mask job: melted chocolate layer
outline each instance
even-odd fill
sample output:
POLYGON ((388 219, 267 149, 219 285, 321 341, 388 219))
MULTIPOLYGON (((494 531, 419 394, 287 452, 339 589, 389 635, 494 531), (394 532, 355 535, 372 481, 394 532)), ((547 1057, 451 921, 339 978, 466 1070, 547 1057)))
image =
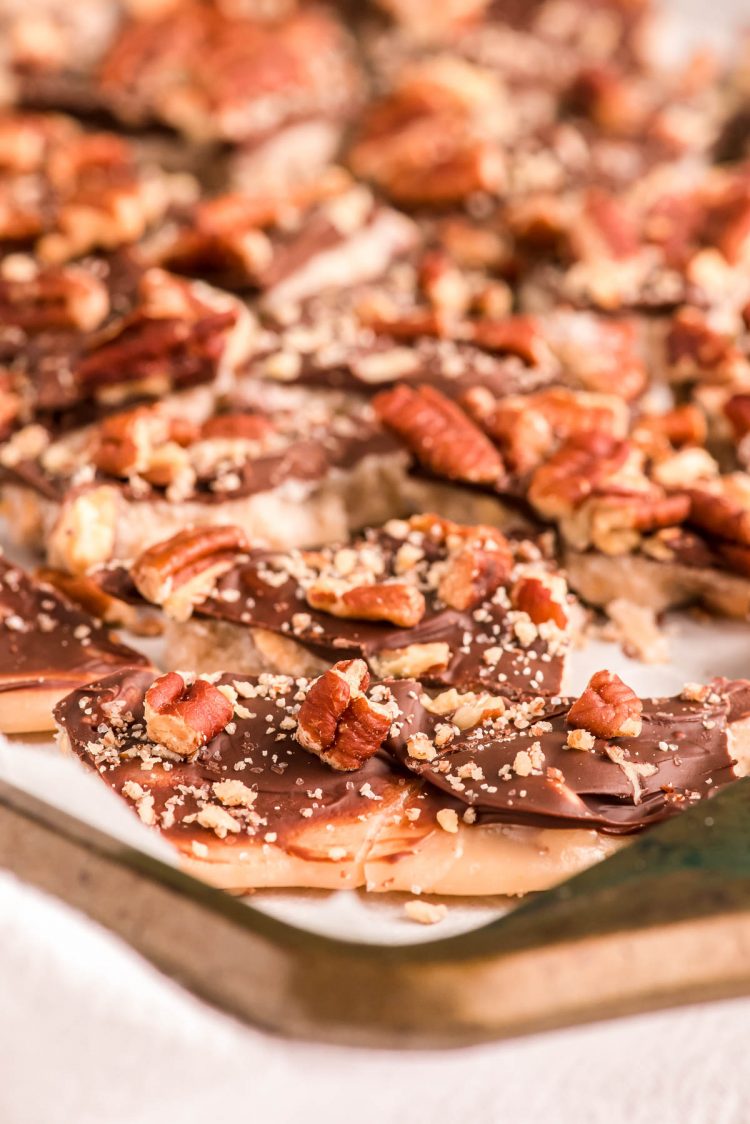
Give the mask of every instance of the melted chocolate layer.
MULTIPOLYGON (((154 819, 174 842, 183 847, 206 833, 197 817, 206 806, 225 809, 241 826, 220 836, 226 844, 247 845, 248 838, 275 843, 290 852, 310 858, 310 843, 302 839, 313 828, 332 831, 323 838, 326 848, 335 848, 349 826, 406 798, 416 784, 396 771, 388 758, 373 757, 355 773, 336 772, 299 746, 294 737, 294 715, 302 694, 296 681, 287 677, 265 677, 265 688, 257 678, 250 681, 249 688, 260 692, 256 698, 241 696, 242 711, 236 712, 232 732, 222 732, 204 747, 192 762, 162 760, 145 734, 143 698, 154 677, 148 671, 130 670, 69 694, 56 708, 55 717, 70 738, 72 748, 85 764, 97 769, 109 785, 121 795, 128 782, 136 783, 153 796, 154 819), (223 805, 212 786, 228 780, 239 781, 257 794, 250 807, 223 805), (114 731, 114 742, 103 730, 114 731)), ((235 685, 241 677, 224 674, 218 682, 235 685)), ((124 795, 133 799, 127 788, 124 795)))
POLYGON ((387 748, 397 760, 436 787, 474 810, 479 821, 554 826, 588 825, 612 834, 630 832, 649 826, 710 795, 736 778, 727 732, 728 723, 750 714, 750 683, 718 681, 704 703, 681 698, 643 700, 643 728, 639 737, 596 738, 590 749, 573 749, 566 744, 570 730, 565 721, 572 699, 555 705, 556 700, 528 708, 510 709, 498 720, 459 734, 429 762, 411 757, 407 740, 418 732, 434 739, 438 725, 451 721, 425 709, 429 699, 415 682, 390 683, 405 718, 399 733, 388 741, 387 748))
POLYGON ((13 691, 19 688, 69 686, 76 682, 85 682, 119 668, 131 666, 148 666, 149 662, 143 655, 116 641, 104 626, 68 602, 54 589, 36 582, 16 566, 0 559, 0 691, 13 691))

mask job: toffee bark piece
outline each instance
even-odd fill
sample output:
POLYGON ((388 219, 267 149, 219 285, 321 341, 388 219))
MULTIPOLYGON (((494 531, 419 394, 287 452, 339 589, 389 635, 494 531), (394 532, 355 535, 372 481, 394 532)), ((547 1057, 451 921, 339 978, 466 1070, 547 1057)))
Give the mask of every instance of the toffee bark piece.
POLYGON ((148 666, 149 661, 139 653, 120 643, 100 621, 81 610, 51 585, 36 580, 5 559, 0 559, 0 630, 2 634, 2 665, 0 669, 0 730, 4 733, 31 733, 55 729, 51 711, 56 703, 71 690, 92 680, 125 667, 148 666))
POLYGON ((396 891, 454 894, 518 894, 546 888, 611 853, 619 843, 589 829, 519 829, 497 824, 481 826, 462 821, 462 803, 429 786, 382 754, 371 756, 354 772, 337 772, 299 745, 295 736, 298 712, 312 681, 268 675, 252 678, 230 674, 210 677, 213 686, 235 701, 233 721, 186 762, 147 738, 143 698, 155 679, 152 672, 130 670, 70 694, 56 709, 61 749, 74 754, 126 800, 145 824, 158 830, 178 850, 183 869, 234 893, 264 887, 352 888, 362 886, 373 892, 396 891))
POLYGON ((222 542, 212 542, 220 530, 186 532, 151 549, 134 562, 129 577, 126 568, 108 568, 92 576, 112 597, 132 601, 136 590, 167 613, 165 658, 169 667, 199 666, 208 671, 218 670, 229 659, 243 672, 254 675, 265 669, 288 674, 315 674, 339 659, 364 659, 375 677, 420 677, 425 683, 517 695, 529 692, 552 695, 559 693, 575 615, 564 578, 545 553, 544 539, 508 538, 493 527, 468 527, 423 514, 408 521, 394 520, 336 546, 283 553, 237 546, 233 563, 222 542))
MULTIPOLYGON (((622 713, 593 691, 577 700, 528 699, 505 707, 483 719, 472 713, 469 724, 462 713, 476 705, 450 691, 439 695, 414 689, 413 683, 391 685, 403 718, 387 747, 401 763, 470 810, 477 823, 497 822, 531 825, 553 822, 558 825, 589 824, 603 832, 616 834, 638 831, 704 799, 747 771, 749 745, 747 727, 750 710, 750 682, 717 680, 706 687, 688 686, 679 697, 641 700, 626 697, 622 713), (623 737, 614 729, 633 715, 636 704, 640 707, 640 733, 623 737), (577 725, 584 709, 599 732, 607 722, 614 732, 606 738, 577 725), (577 707, 575 719, 571 714, 571 703, 577 707)), ((618 701, 629 692, 620 681, 618 701)))
POLYGON ((379 277, 397 259, 413 248, 419 235, 414 224, 400 213, 377 203, 367 188, 357 184, 340 168, 330 167, 315 180, 263 198, 234 193, 203 200, 158 232, 145 250, 151 259, 171 270, 214 281, 231 289, 260 292, 263 305, 289 320, 296 305, 327 290, 348 289, 379 277))
POLYGON ((11 527, 21 540, 46 553, 51 566, 77 573, 115 558, 132 557, 147 547, 184 527, 234 523, 241 527, 249 540, 284 547, 338 540, 363 523, 378 522, 402 512, 406 457, 377 421, 366 402, 356 406, 336 395, 322 395, 301 411, 287 397, 279 407, 268 387, 246 387, 242 398, 219 408, 215 396, 200 389, 108 416, 96 424, 53 440, 38 426, 20 430, 1 452, 5 509, 16 513, 11 527))
POLYGON ((145 401, 200 385, 215 386, 217 392, 230 386, 238 363, 247 357, 253 322, 244 306, 234 298, 201 282, 188 281, 157 268, 144 268, 135 252, 122 252, 106 257, 88 257, 75 264, 42 266, 28 255, 13 254, 0 263, 0 358, 19 404, 16 421, 38 421, 54 430, 79 425, 131 402, 145 401))
POLYGON ((181 3, 178 18, 168 11, 160 16, 126 21, 114 38, 98 69, 98 94, 117 116, 130 123, 162 122, 193 140, 255 141, 296 122, 313 119, 345 119, 358 102, 360 78, 352 58, 348 35, 332 13, 312 5, 266 21, 229 13, 217 5, 181 3))
POLYGON ((108 250, 137 242, 174 202, 193 194, 194 187, 180 177, 170 176, 157 168, 141 167, 128 140, 110 132, 86 133, 72 120, 59 115, 6 112, 0 116, 0 198, 2 205, 0 224, 0 245, 6 253, 9 248, 32 249, 44 263, 60 263, 95 250, 108 250))

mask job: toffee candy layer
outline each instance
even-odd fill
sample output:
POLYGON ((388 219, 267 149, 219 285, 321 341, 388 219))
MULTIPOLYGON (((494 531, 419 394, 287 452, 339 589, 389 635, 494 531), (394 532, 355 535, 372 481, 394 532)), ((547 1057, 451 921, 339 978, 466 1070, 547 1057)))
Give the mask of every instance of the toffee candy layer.
POLYGON ((417 891, 450 894, 514 894, 546 888, 609 854, 618 844, 590 830, 528 829, 494 824, 482 827, 461 822, 462 805, 397 767, 387 756, 373 756, 355 773, 338 773, 301 748, 294 736, 297 710, 312 681, 267 675, 252 679, 226 674, 211 680, 238 693, 231 722, 188 763, 147 738, 143 700, 154 674, 132 670, 73 692, 56 710, 61 748, 71 751, 134 807, 143 822, 158 829, 180 851, 182 866, 198 876, 235 892, 261 887, 337 888, 363 886, 373 891, 417 891))
POLYGON ((0 729, 5 733, 30 733, 54 729, 52 710, 59 699, 76 686, 122 667, 148 666, 149 661, 139 653, 120 643, 96 620, 74 606, 50 586, 37 582, 16 566, 0 558, 0 630, 2 634, 0 665, 0 729))

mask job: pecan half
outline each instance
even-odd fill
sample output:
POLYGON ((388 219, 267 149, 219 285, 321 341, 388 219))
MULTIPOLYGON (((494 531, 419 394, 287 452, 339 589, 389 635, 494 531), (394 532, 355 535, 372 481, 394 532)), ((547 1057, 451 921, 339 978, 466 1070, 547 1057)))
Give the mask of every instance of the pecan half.
POLYGON ((239 319, 239 309, 226 303, 213 305, 199 298, 192 283, 173 277, 161 270, 151 269, 144 274, 139 284, 139 302, 131 312, 91 338, 87 350, 75 368, 74 375, 79 385, 104 393, 109 387, 123 385, 145 386, 153 393, 175 386, 190 385, 213 377, 239 319))
POLYGON ((139 592, 150 602, 163 606, 168 615, 176 620, 183 621, 189 618, 195 606, 212 594, 219 578, 236 564, 240 555, 249 548, 242 529, 232 526, 217 526, 187 529, 145 550, 132 565, 131 576, 139 592))
POLYGON ((707 426, 704 414, 694 404, 686 404, 659 414, 645 415, 639 419, 633 431, 633 439, 649 451, 657 451, 665 445, 677 448, 693 445, 704 446, 707 436, 707 426))
POLYGON ((144 707, 147 735, 151 741, 184 758, 193 758, 201 748, 223 730, 233 717, 234 710, 231 702, 217 687, 199 678, 189 687, 178 672, 170 672, 154 681, 145 694, 144 707))
POLYGON ((0 320, 5 325, 14 325, 30 332, 61 328, 71 328, 86 332, 97 328, 105 318, 109 310, 109 294, 103 282, 86 270, 76 266, 37 268, 29 258, 5 259, 0 274, 0 320))
POLYGON ((583 729, 600 738, 636 737, 640 734, 642 726, 642 703, 633 690, 629 687, 614 673, 604 670, 593 675, 583 693, 571 706, 566 721, 572 728, 583 729))
POLYGON ((412 628, 423 619, 426 606, 424 597, 418 589, 406 583, 388 582, 346 586, 339 582, 321 579, 306 590, 307 602, 311 607, 341 618, 389 622, 401 628, 412 628))
POLYGON ((582 504, 587 497, 626 465, 632 450, 630 443, 597 433, 590 433, 570 439, 545 463, 539 466, 534 473, 528 491, 528 499, 541 514, 550 517, 566 515, 582 504))
POLYGON ((400 385, 377 396, 374 401, 374 407, 381 421, 398 435, 424 466, 437 475, 473 483, 498 484, 506 477, 502 457, 489 440, 458 406, 439 391, 429 386, 411 387, 400 385))
POLYGON ((567 624, 567 614, 563 605, 554 598, 553 591, 547 583, 541 578, 528 576, 520 579, 515 583, 511 591, 511 604, 518 610, 526 613, 536 625, 551 621, 563 630, 567 624))
POLYGON ((750 510, 730 495, 707 489, 694 488, 689 491, 689 521, 696 527, 703 531, 734 543, 750 545, 750 510))
POLYGON ((345 771, 356 770, 378 751, 387 736, 397 712, 394 702, 385 695, 378 701, 367 695, 370 679, 368 668, 362 659, 338 662, 312 683, 299 709, 296 738, 300 745, 336 770, 345 771))
POLYGON ((526 472, 535 467, 551 453, 555 446, 572 438, 590 433, 603 437, 625 437, 628 426, 627 408, 620 398, 557 387, 529 395, 516 395, 496 400, 486 389, 477 387, 466 393, 460 401, 499 445, 505 458, 517 472, 526 472))

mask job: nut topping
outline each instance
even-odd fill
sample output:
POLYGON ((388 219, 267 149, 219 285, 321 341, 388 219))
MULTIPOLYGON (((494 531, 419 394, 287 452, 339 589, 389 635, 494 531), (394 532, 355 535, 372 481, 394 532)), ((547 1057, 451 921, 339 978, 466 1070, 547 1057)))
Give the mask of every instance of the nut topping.
POLYGON ((218 578, 236 564, 239 554, 249 548, 244 534, 239 528, 231 526, 218 526, 185 530, 143 552, 132 566, 131 576, 140 593, 149 601, 163 606, 166 612, 175 620, 184 621, 189 618, 195 605, 206 599, 214 591, 218 578))
POLYGON ((540 578, 534 577, 522 577, 513 587, 511 591, 511 602, 516 609, 527 614, 533 623, 538 625, 550 621, 554 622, 561 630, 567 626, 567 616, 564 606, 554 598, 552 590, 547 583, 540 578))
POLYGON ((481 430, 469 419, 459 407, 440 392, 428 386, 414 388, 400 385, 379 395, 374 401, 375 409, 383 423, 400 437, 423 464, 437 475, 474 483, 498 483, 506 476, 501 456, 481 430))
POLYGON ((145 694, 144 707, 147 735, 155 743, 183 758, 192 758, 231 721, 234 713, 232 704, 224 693, 204 679, 198 679, 189 687, 178 672, 171 672, 154 681, 145 694))
POLYGON ((642 703, 633 690, 629 687, 614 673, 603 670, 594 674, 583 693, 573 704, 568 713, 566 721, 570 727, 585 730, 601 738, 636 737, 641 733, 642 719, 642 703))
POLYGON ((337 617, 377 621, 386 621, 403 628, 410 628, 419 623, 424 615, 426 606, 423 594, 413 586, 404 583, 388 582, 351 586, 334 581, 322 579, 307 589, 307 601, 312 608, 325 611, 337 617))
POLYGON ((376 753, 385 740, 396 714, 395 703, 381 687, 379 701, 367 695, 370 679, 366 663, 360 659, 338 662, 316 680, 309 689, 299 711, 296 738, 300 745, 337 770, 352 771, 361 767, 365 761, 376 753))

